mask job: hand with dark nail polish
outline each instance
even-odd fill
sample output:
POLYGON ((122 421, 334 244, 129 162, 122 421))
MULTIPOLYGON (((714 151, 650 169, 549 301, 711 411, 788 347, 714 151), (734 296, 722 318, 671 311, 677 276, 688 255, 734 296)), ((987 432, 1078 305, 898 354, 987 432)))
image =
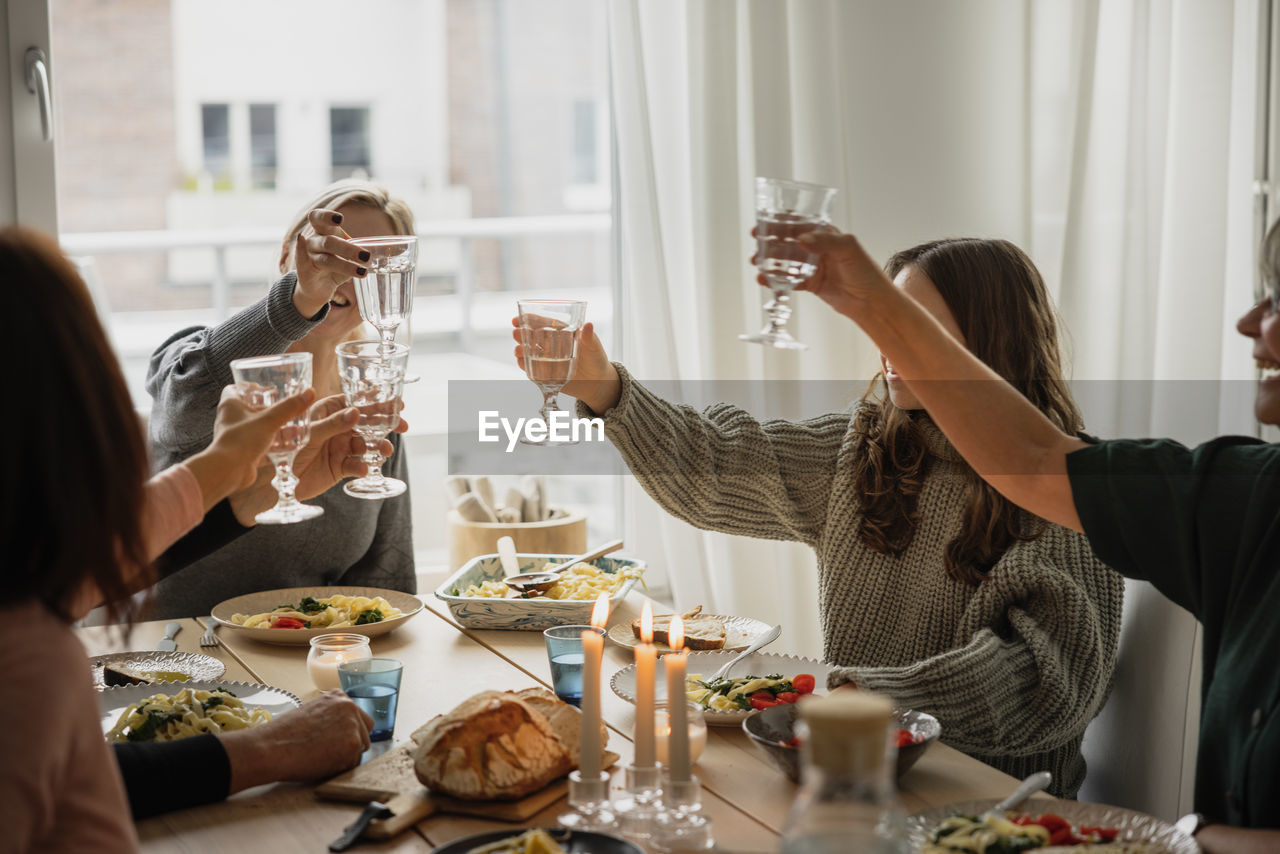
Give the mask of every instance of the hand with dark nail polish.
POLYGON ((343 220, 342 214, 338 213, 334 213, 332 216, 332 221, 336 224, 340 224, 343 220))
POLYGON ((366 250, 362 250, 358 256, 360 261, 369 261, 371 256, 370 252, 366 250))
POLYGON ((357 276, 362 277, 367 274, 367 269, 362 266, 361 267, 357 267, 356 272, 357 276))

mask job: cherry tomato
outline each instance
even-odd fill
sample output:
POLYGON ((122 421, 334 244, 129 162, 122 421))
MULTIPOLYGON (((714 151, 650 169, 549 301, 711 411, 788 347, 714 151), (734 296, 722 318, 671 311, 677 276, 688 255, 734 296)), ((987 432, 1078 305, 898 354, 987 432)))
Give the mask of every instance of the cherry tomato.
POLYGON ((915 735, 910 730, 899 728, 896 732, 896 747, 901 748, 915 744, 924 739, 915 735))
POLYGON ((792 704, 797 702, 800 696, 798 692, 780 692, 776 695, 776 699, 779 703, 786 704, 792 704))
POLYGON ((306 627, 306 624, 300 619, 289 617, 280 617, 273 623, 272 628, 289 629, 301 629, 306 627))
POLYGON ((753 709, 759 710, 778 705, 778 701, 774 697, 772 693, 766 690, 763 690, 752 693, 749 697, 749 702, 753 709))
POLYGON ((1040 825, 1052 833, 1063 828, 1070 829, 1069 823, 1063 818, 1055 814, 1042 814, 1035 819, 1034 823, 1040 825))
POLYGON ((792 678, 792 685, 795 691, 801 694, 808 694, 813 692, 816 681, 814 676, 809 674, 800 674, 792 678))

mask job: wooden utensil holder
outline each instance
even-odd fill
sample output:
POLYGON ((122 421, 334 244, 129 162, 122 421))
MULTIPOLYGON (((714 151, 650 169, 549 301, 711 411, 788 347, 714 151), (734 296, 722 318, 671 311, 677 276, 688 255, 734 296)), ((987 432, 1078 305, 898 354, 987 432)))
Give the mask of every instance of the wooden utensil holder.
POLYGON ((546 553, 579 554, 586 551, 587 537, 586 514, 572 511, 564 517, 536 522, 510 524, 496 523, 478 523, 465 520, 454 509, 447 512, 449 535, 450 571, 454 572, 474 556, 497 553, 497 540, 504 536, 512 536, 518 553, 546 553))

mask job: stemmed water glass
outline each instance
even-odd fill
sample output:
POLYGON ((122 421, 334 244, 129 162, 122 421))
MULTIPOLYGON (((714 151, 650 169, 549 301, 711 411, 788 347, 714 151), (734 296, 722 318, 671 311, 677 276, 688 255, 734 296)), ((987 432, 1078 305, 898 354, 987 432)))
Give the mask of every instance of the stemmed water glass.
MULTIPOLYGON (((312 357, 311 353, 285 353, 280 355, 238 359, 230 364, 238 395, 250 408, 259 411, 311 387, 312 357)), ((278 499, 275 506, 254 517, 259 524, 286 524, 298 522, 322 515, 324 507, 300 503, 294 494, 298 481, 292 470, 293 460, 300 449, 305 446, 309 438, 309 413, 304 413, 281 427, 267 453, 276 470, 272 483, 277 491, 278 499)))
POLYGON ((409 350, 405 345, 382 341, 359 340, 341 343, 335 348, 342 387, 347 404, 358 409, 360 415, 353 430, 364 439, 366 450, 362 458, 369 467, 367 476, 345 483, 344 492, 356 498, 375 500, 399 496, 408 486, 401 480, 384 476, 380 468, 385 460, 380 449, 381 441, 399 424, 399 410, 409 350))
MULTIPOLYGON (((388 235, 353 239, 349 241, 370 253, 366 277, 355 279, 358 308, 363 319, 377 329, 384 345, 383 352, 389 353, 388 345, 393 344, 397 328, 410 322, 416 277, 417 237, 408 235, 388 235)), ((405 376, 404 382, 417 381, 417 376, 405 376)))
POLYGON ((552 427, 552 414, 560 411, 557 400, 559 393, 570 377, 576 352, 578 336, 584 321, 587 302, 583 300, 518 300, 518 306, 524 366, 528 377, 538 387, 544 398, 540 413, 545 426, 541 439, 531 438, 527 428, 520 441, 525 444, 574 444, 574 440, 553 438, 552 427))
POLYGON ((828 223, 828 209, 836 191, 830 187, 788 180, 758 177, 756 181, 756 207, 757 267, 769 283, 773 297, 763 306, 767 314, 766 324, 760 332, 739 334, 739 339, 786 349, 808 349, 784 328, 792 310, 789 304, 791 291, 817 271, 818 256, 807 249, 797 239, 800 235, 828 223))

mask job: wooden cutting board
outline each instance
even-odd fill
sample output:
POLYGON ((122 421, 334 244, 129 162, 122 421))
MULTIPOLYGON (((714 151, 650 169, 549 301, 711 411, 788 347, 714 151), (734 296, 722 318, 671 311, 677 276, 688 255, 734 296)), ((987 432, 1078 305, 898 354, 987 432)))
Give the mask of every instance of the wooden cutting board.
MULTIPOLYGON (((324 783, 315 790, 318 797, 361 803, 381 800, 393 813, 392 817, 371 822, 363 835, 375 839, 390 838, 436 812, 471 815, 502 821, 525 822, 567 794, 568 784, 566 777, 555 781, 543 789, 515 801, 468 801, 432 793, 415 777, 413 752, 416 744, 411 740, 370 761, 324 783)), ((606 750, 603 756, 604 768, 612 767, 619 759, 618 754, 606 750)))

